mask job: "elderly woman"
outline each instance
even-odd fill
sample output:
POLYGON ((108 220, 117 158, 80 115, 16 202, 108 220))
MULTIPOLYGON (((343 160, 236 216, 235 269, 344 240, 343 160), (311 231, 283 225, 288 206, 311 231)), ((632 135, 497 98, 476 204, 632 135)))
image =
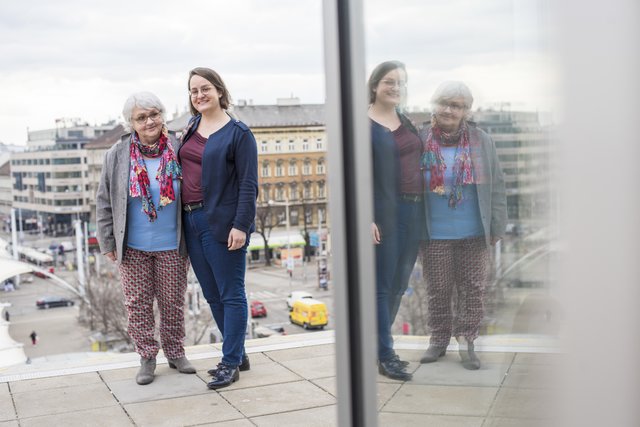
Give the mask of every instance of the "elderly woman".
POLYGON ((416 130, 406 116, 399 112, 399 107, 404 97, 407 80, 405 65, 397 61, 387 61, 378 65, 373 71, 368 82, 370 107, 367 113, 370 119, 374 186, 374 222, 372 226, 376 257, 376 288, 378 335, 378 355, 379 373, 390 378, 404 381, 412 379, 412 375, 405 371, 408 363, 399 359, 393 348, 391 326, 397 313, 403 293, 406 291, 410 275, 415 263, 424 226, 423 179, 420 162, 422 145, 416 130))
POLYGON ((246 124, 231 117, 227 112, 231 101, 229 92, 219 74, 212 69, 199 67, 190 71, 188 82, 190 108, 193 115, 183 135, 183 143, 179 151, 184 173, 184 184, 182 188, 183 214, 187 247, 192 266, 223 338, 222 359, 215 369, 208 370, 213 377, 207 385, 211 390, 225 387, 239 379, 239 371, 250 370, 250 364, 244 348, 248 311, 245 288, 246 254, 250 235, 255 229, 254 221, 256 212, 257 185, 257 149, 254 136, 246 124))
POLYGON ((196 373, 195 369, 185 357, 183 343, 185 335, 183 306, 187 283, 187 259, 181 224, 180 184, 182 173, 176 157, 177 141, 164 124, 165 107, 153 93, 141 92, 130 96, 124 104, 123 117, 132 130, 106 153, 97 195, 97 235, 102 253, 113 262, 117 262, 121 277, 124 300, 128 315, 128 333, 141 357, 141 367, 136 376, 136 382, 141 385, 153 382, 159 344, 154 337, 155 327, 153 305, 156 298, 160 314, 160 335, 162 347, 170 366, 182 373, 196 373))
POLYGON ((506 219, 506 200, 504 183, 494 144, 490 136, 468 120, 473 100, 471 92, 463 82, 452 82, 441 83, 431 99, 433 113, 431 124, 420 132, 425 145, 423 159, 427 184, 426 196, 428 241, 423 243, 422 250, 423 274, 427 284, 428 306, 428 325, 431 331, 430 345, 421 359, 421 363, 434 362, 444 354, 452 336, 457 337, 463 366, 468 370, 480 369, 480 361, 473 348, 484 313, 483 298, 490 256, 489 248, 504 236, 506 219), (452 312, 452 295, 457 295, 455 317, 452 312))

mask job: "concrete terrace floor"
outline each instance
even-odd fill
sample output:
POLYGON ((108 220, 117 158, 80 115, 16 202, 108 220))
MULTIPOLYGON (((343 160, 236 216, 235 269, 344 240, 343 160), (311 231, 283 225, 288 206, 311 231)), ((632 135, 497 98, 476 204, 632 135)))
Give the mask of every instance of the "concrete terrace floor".
MULTIPOLYGON (((168 367, 164 358, 159 355, 155 381, 148 386, 138 386, 134 380, 139 358, 136 354, 93 353, 50 357, 25 365, 0 369, 0 427, 65 426, 209 426, 231 427, 260 426, 337 426, 337 412, 334 334, 330 331, 306 334, 283 336, 247 341, 247 348, 251 361, 251 370, 241 373, 240 381, 215 392, 205 388, 209 377, 206 371, 217 363, 221 355, 220 344, 189 347, 186 354, 198 369, 197 375, 180 374, 168 367)), ((455 345, 451 345, 448 354, 435 364, 420 365, 418 361, 426 346, 426 337, 396 337, 396 349, 403 359, 409 360, 414 379, 404 383, 377 375, 379 422, 381 426, 490 427, 554 426, 552 403, 555 395, 551 380, 558 355, 549 353, 550 348, 544 340, 491 337, 483 337, 478 343, 483 367, 478 371, 467 371, 461 367, 455 345)))

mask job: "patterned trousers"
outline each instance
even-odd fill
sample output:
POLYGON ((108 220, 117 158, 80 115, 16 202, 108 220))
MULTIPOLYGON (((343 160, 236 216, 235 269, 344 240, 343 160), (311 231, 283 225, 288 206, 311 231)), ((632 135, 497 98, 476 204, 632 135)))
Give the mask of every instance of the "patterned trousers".
POLYGON ((125 304, 128 315, 128 333, 135 345, 137 352, 144 358, 155 358, 159 350, 160 346, 155 337, 155 324, 153 306, 154 298, 157 299, 160 316, 160 336, 163 350, 167 358, 176 359, 184 356, 184 340, 185 336, 184 317, 184 302, 187 285, 187 258, 180 256, 177 250, 148 252, 127 248, 122 261, 119 265, 125 304))
POLYGON ((423 276, 427 284, 428 312, 428 325, 431 331, 430 344, 439 347, 447 347, 452 336, 465 338, 471 342, 477 338, 481 321, 484 315, 483 298, 488 271, 489 253, 484 237, 455 240, 434 240, 423 242, 421 248, 423 268, 423 276), (455 289, 458 298, 453 298, 455 289), (455 308, 455 319, 454 317, 452 304, 455 308))

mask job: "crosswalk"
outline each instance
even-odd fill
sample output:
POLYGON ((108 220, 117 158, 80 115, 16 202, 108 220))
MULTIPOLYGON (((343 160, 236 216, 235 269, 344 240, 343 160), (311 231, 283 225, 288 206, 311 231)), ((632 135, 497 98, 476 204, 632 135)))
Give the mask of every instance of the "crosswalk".
POLYGON ((263 301, 263 302, 268 301, 280 300, 284 301, 283 297, 273 292, 267 290, 251 291, 249 288, 248 293, 249 298, 252 299, 263 301))

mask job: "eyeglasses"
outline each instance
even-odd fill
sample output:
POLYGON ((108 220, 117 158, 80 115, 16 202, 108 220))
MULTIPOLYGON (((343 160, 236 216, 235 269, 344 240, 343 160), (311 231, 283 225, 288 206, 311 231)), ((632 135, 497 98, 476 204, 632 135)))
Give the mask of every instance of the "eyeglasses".
POLYGON ((161 113, 156 111, 148 115, 149 116, 143 115, 139 116, 133 119, 139 125, 145 125, 149 118, 150 119, 154 122, 161 118, 161 113))
POLYGON ((407 82, 405 81, 398 81, 390 79, 384 79, 386 80, 381 80, 381 83, 385 85, 385 86, 392 87, 406 88, 407 86, 407 82))
POLYGON ((443 111, 447 109, 448 108, 453 112, 460 112, 467 108, 466 106, 462 104, 452 103, 442 102, 438 102, 437 104, 439 109, 443 111))
POLYGON ((192 98, 196 98, 199 94, 200 93, 205 96, 209 94, 214 88, 213 86, 205 86, 199 89, 196 88, 189 90, 189 93, 192 98))

